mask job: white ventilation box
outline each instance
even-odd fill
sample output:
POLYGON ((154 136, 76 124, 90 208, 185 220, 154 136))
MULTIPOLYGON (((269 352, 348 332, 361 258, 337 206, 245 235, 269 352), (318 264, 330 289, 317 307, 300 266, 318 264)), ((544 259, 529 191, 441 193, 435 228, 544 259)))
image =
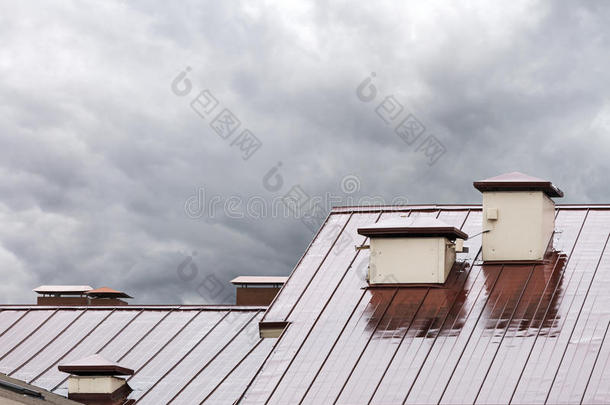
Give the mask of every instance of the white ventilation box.
POLYGON ((562 197, 563 193, 550 182, 533 177, 517 172, 513 172, 473 183, 476 188, 483 193, 482 238, 483 261, 540 261, 544 259, 545 253, 551 245, 554 229, 555 205, 550 197, 562 197))
POLYGON ((359 234, 370 237, 369 281, 370 285, 393 284, 434 283, 444 283, 456 259, 455 239, 467 239, 467 234, 437 219, 431 218, 396 218, 357 229, 359 234))

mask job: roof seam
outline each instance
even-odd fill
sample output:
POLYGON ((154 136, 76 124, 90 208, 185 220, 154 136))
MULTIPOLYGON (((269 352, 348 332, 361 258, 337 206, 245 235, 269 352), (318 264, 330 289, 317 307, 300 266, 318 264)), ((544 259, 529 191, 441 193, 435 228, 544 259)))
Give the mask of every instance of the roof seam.
POLYGON ((40 324, 33 330, 27 335, 18 343, 2 356, 1 355, 0 360, 2 360, 11 353, 25 341, 36 332, 50 320, 58 311, 56 310, 51 314, 40 324))
POLYGON ((83 341, 107 319, 114 313, 114 310, 108 314, 99 322, 84 336, 66 352, 61 356, 54 362, 49 366, 29 381, 32 383, 37 380, 40 376, 44 374, 49 370, 55 365, 57 364, 64 358, 80 345, 83 341))
MULTIPOLYGON (((465 351, 468 346, 468 344, 474 333, 476 329, 473 327, 464 345, 449 377, 442 392, 438 402, 440 403, 449 385, 465 351)), ((481 308, 474 325, 476 326, 479 322, 486 306, 494 290, 501 275, 504 265, 502 265, 487 296, 484 303, 481 308)), ((403 405, 407 398, 405 397, 403 405)))
POLYGON ((586 395, 592 377, 595 370, 596 369, 598 360, 604 344, 608 331, 610 327, 610 320, 607 324, 601 343, 596 355, 595 360, 593 364, 586 384, 581 397, 580 404, 582 404, 586 395))
MULTIPOLYGON (((314 384, 329 358, 342 335, 357 309, 366 293, 366 290, 364 290, 359 299, 355 304, 350 314, 347 318, 341 330, 338 334, 320 366, 315 374, 312 379, 308 387, 304 393, 299 403, 300 405, 307 396, 310 390, 314 384)), ((378 222, 384 213, 385 212, 381 211, 377 218, 375 222, 378 222)), ((365 236, 365 240, 363 241, 362 246, 366 244, 369 238, 365 236)), ((407 218, 411 216, 412 211, 408 210, 407 218)), ((346 275, 349 270, 349 265, 346 273, 346 275)), ((355 257, 359 252, 357 250, 355 257)), ((351 265, 355 259, 349 264, 351 265)))
POLYGON ((260 311, 258 311, 232 336, 230 340, 225 343, 221 349, 214 354, 204 365, 200 370, 195 373, 189 381, 168 401, 168 404, 175 400, 177 396, 185 390, 208 366, 229 346, 243 331, 255 318, 259 315, 260 311))
MULTIPOLYGON (((509 403, 512 403, 514 397, 521 382, 522 377, 526 367, 528 363, 542 328, 542 323, 537 332, 526 359, 525 364, 522 368, 519 377, 516 382, 510 397, 509 403)), ((572 248, 564 266, 559 277, 563 277, 574 252, 582 231, 587 220, 589 212, 588 208, 581 224, 577 235, 574 241, 572 248)), ((556 285, 544 315, 542 319, 546 319, 552 300, 555 296, 559 287, 559 283, 556 285)))
MULTIPOLYGON (((227 311, 227 313, 218 320, 211 329, 207 331, 201 339, 192 347, 176 362, 147 390, 135 401, 135 403, 139 402, 143 398, 149 393, 172 371, 211 333, 229 314, 232 311, 227 311)), ((128 381, 132 379, 138 372, 142 370, 145 365, 143 365, 128 380, 128 381)), ((179 334, 175 334, 167 343, 168 344, 174 338, 179 334)), ((157 351, 153 357, 159 353, 161 349, 157 351)), ((152 356, 147 363, 152 360, 152 356)), ((180 329, 183 330, 184 328, 180 329)), ((166 347, 166 345, 163 346, 166 347)))
POLYGON ((242 357, 234 366, 215 386, 203 399, 200 403, 200 405, 202 404, 216 392, 216 391, 232 374, 245 360, 246 358, 250 356, 253 351, 263 342, 264 338, 259 338, 256 344, 255 343, 251 349, 244 355, 242 357))
MULTIPOLYGON (((317 240, 322 230, 326 225, 331 215, 335 214, 332 209, 331 209, 324 222, 320 227, 312 239, 302 255, 290 273, 288 277, 285 281, 284 286, 288 285, 295 271, 299 266, 305 256, 309 251, 314 242, 317 240)), ((267 308, 270 309, 282 293, 283 287, 275 296, 267 308)), ((261 321, 263 323, 266 319, 267 311, 266 310, 261 321)))
POLYGON ((603 258, 607 248, 610 237, 610 233, 606 236, 606 240, 595 269, 586 291, 585 296, 582 301, 577 317, 568 339, 568 344, 566 344, 564 349, 558 366, 554 374, 553 379, 548 392, 545 399, 546 404, 555 383, 559 370, 564 359, 575 329, 576 329, 577 323, 582 313, 582 310, 586 301, 586 299, 589 294, 591 287, 596 276, 601 262, 603 258))
MULTIPOLYGON (((320 262, 316 269, 309 279, 307 283, 292 306, 288 313, 284 318, 283 321, 287 321, 297 304, 303 296, 311 284, 314 279, 338 240, 343 232, 345 228, 350 221, 353 216, 353 212, 346 221, 339 232, 323 258, 320 262)), ((289 280, 288 279, 286 283, 287 285, 289 280)))
MULTIPOLYGON (((358 256, 361 250, 357 250, 346 269, 321 310, 314 321, 306 335, 303 339, 297 350, 284 370, 278 381, 271 392, 269 393, 268 400, 273 396, 288 371, 313 330, 317 324, 323 313, 339 288, 339 287, 345 278, 349 270, 358 256)), ((337 238, 338 239, 353 216, 351 214, 350 217, 342 229, 337 238)), ((359 245, 363 247, 367 239, 365 236, 365 240, 359 245)), ((300 296, 293 308, 296 307, 301 298, 300 296)), ((376 222, 378 221, 382 214, 381 212, 377 217, 376 222)), ((307 288, 303 291, 303 295, 307 288)), ((312 276, 312 281, 315 276, 312 276)), ((332 248, 328 251, 332 250, 332 248)))
POLYGON ((6 330, 1 333, 0 332, 0 337, 1 337, 11 329, 12 329, 15 324, 16 324, 27 315, 30 311, 30 309, 28 309, 9 326, 6 330))
MULTIPOLYGON (((390 308, 398 292, 398 288, 395 288, 393 295, 384 309, 383 313, 380 316, 373 330, 370 334, 365 345, 361 351, 349 374, 346 378, 341 388, 332 404, 336 404, 342 393, 349 380, 362 356, 369 344, 375 332, 379 326, 386 314, 388 309, 390 308)), ((429 290, 428 287, 426 294, 429 290)))
POLYGON ((525 283, 516 302, 509 318, 501 336, 500 341, 496 347, 493 355, 486 372, 482 380, 474 400, 474 403, 476 403, 480 394, 482 388, 485 382, 495 360, 498 352, 503 342, 512 320, 517 310, 532 277, 533 272, 535 271, 536 265, 533 265, 530 271, 527 279, 525 283))
MULTIPOLYGON (((105 348, 121 333, 137 318, 143 313, 143 310, 141 310, 129 321, 128 321, 126 325, 122 328, 107 342, 99 349, 97 350, 95 354, 98 354, 105 348)), ((51 389, 51 391, 54 391, 58 389, 69 377, 69 376, 64 377, 56 386, 51 389)))
POLYGON ((81 311, 81 313, 77 316, 54 337, 49 341, 41 348, 29 358, 15 369, 7 375, 11 376, 34 358, 39 354, 46 348, 55 341, 68 329, 79 319, 83 316, 87 309, 81 311))

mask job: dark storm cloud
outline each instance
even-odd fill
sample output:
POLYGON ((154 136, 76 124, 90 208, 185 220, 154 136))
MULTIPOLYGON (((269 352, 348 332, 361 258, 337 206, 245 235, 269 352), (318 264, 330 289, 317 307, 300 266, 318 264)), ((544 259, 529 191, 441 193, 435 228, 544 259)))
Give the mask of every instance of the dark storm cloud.
POLYGON ((340 182, 347 174, 359 177, 359 190, 350 197, 377 195, 389 201, 400 194, 412 202, 477 203, 481 198, 470 182, 514 169, 552 180, 566 191, 566 202, 608 202, 610 193, 605 186, 610 125, 607 4, 599 2, 574 3, 522 1, 508 4, 427 2, 323 3, 304 2, 232 3, 187 2, 178 6, 165 2, 111 1, 107 2, 6 3, 0 7, 0 138, 0 261, 2 302, 32 302, 31 288, 46 283, 87 283, 127 290, 140 302, 230 302, 229 278, 239 275, 287 275, 314 235, 295 218, 234 218, 221 212, 214 218, 187 216, 184 203, 203 186, 208 196, 274 199, 282 196, 295 184, 311 196, 329 193, 346 198, 340 182), (236 147, 219 137, 189 106, 191 99, 206 88, 264 143, 261 149, 245 162, 236 147), (425 156, 401 140, 375 113, 376 105, 391 94, 448 149, 435 165, 429 166, 425 156), (178 97, 169 89, 173 79, 189 65, 192 90, 188 96, 178 97), (357 98, 356 87, 373 72, 378 96, 367 104, 357 98), (278 192, 263 187, 263 176, 280 161, 284 184, 278 192), (192 282, 180 278, 175 269, 189 259, 198 273, 192 282), (209 286, 215 279, 225 286, 218 293, 209 286))

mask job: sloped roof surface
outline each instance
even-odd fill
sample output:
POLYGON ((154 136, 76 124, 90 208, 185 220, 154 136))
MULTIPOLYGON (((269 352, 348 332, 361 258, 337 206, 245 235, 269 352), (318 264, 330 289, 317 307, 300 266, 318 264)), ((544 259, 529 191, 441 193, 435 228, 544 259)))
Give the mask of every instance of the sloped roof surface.
POLYGON ((223 398, 224 403, 233 403, 244 389, 277 339, 259 339, 257 322, 262 318, 264 307, 157 306, 99 307, 72 307, 0 306, 0 372, 67 397, 67 374, 58 370, 58 364, 70 364, 97 353, 109 361, 134 370, 134 375, 128 377, 128 383, 134 390, 129 397, 138 400, 138 404, 156 404, 165 403, 173 399, 173 403, 198 403, 207 398, 223 398))
POLYGON ((41 388, 7 376, 0 374, 0 404, 13 404, 44 405, 79 405, 80 403, 70 400, 62 396, 56 395, 41 388))
POLYGON ((610 227, 610 211, 607 206, 558 206, 554 244, 556 250, 543 265, 482 265, 480 253, 481 206, 421 206, 417 207, 341 208, 333 211, 265 315, 263 322, 290 322, 288 327, 239 400, 244 404, 310 404, 333 403, 349 404, 524 403, 610 403, 610 340, 607 335, 610 318, 610 255, 607 244, 610 227), (405 212, 412 217, 434 217, 473 235, 465 243, 470 252, 460 253, 444 287, 368 288, 365 279, 369 250, 355 250, 353 246, 367 244, 367 239, 357 233, 357 229, 373 222, 396 217, 405 212))

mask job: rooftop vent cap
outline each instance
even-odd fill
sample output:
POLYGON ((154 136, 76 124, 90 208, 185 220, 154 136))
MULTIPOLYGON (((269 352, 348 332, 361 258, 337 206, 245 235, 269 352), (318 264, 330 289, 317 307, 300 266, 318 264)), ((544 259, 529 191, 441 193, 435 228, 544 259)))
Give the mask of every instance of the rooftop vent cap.
POLYGON ((468 239, 468 235, 462 231, 435 218, 426 217, 406 218, 400 217, 379 222, 358 229, 359 234, 370 237, 369 281, 370 285, 397 284, 444 283, 455 261, 456 255, 456 241, 468 239))
POLYGON ((563 192, 549 181, 530 176, 519 172, 511 172, 487 179, 473 182, 474 187, 483 193, 482 241, 483 261, 501 262, 533 262, 542 261, 547 250, 552 244, 552 236, 554 231, 555 207, 552 197, 563 197, 563 192))
POLYGON ((564 192, 549 181, 524 174, 520 172, 510 172, 486 179, 473 182, 475 188, 482 192, 493 191, 539 191, 543 192, 549 197, 564 197, 564 192))
POLYGON ((134 370, 110 361, 101 356, 96 354, 70 363, 65 363, 58 366, 59 371, 70 373, 68 381, 68 398, 81 403, 93 405, 94 404, 99 405, 122 404, 132 390, 127 383, 125 379, 116 376, 134 375, 134 370))

